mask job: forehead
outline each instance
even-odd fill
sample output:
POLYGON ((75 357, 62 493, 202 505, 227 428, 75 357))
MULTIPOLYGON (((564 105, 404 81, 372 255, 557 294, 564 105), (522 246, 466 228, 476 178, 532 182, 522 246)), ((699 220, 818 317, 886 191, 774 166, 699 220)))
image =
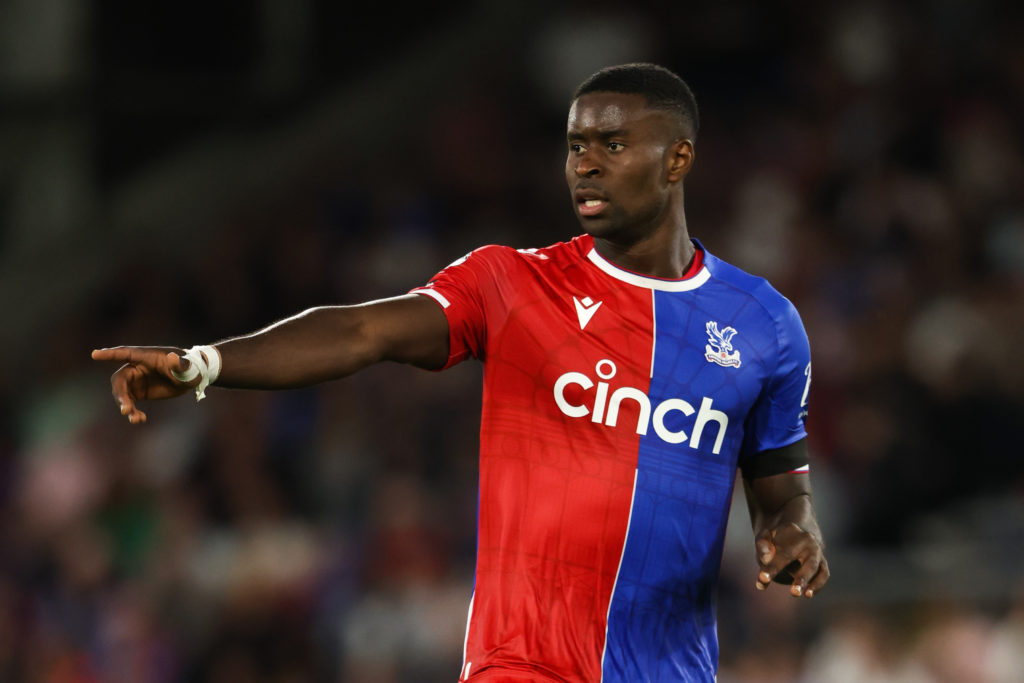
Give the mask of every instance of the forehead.
POLYGON ((634 130, 639 129, 657 129, 666 130, 669 124, 669 118, 666 112, 648 107, 644 95, 598 92, 582 95, 572 103, 568 114, 567 129, 569 134, 580 135, 593 132, 634 130))

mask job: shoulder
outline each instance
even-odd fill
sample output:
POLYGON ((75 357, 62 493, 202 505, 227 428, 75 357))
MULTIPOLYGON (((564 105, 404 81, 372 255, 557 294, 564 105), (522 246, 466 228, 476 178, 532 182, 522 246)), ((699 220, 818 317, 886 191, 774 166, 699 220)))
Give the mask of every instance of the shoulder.
POLYGON ((476 248, 443 267, 437 277, 459 278, 474 277, 478 278, 485 275, 506 272, 515 260, 516 249, 501 245, 491 244, 476 248))
POLYGON ((532 267, 548 264, 553 265, 563 265, 570 261, 584 258, 591 245, 587 244, 588 236, 583 236, 537 248, 517 248, 504 245, 490 244, 475 249, 449 265, 450 268, 468 263, 475 265, 493 264, 505 268, 521 266, 532 267))
POLYGON ((760 339, 774 350, 775 367, 789 367, 783 361, 788 358, 806 358, 809 354, 809 344, 806 332, 799 314, 794 304, 770 284, 765 278, 749 274, 741 269, 705 252, 705 263, 712 276, 711 282, 728 291, 720 298, 732 300, 728 307, 743 312, 737 316, 736 326, 743 325, 747 334, 760 339))
POLYGON ((736 295, 751 300, 770 317, 777 322, 795 319, 799 321, 799 315, 793 303, 776 289, 765 278, 751 274, 705 251, 705 264, 715 282, 732 290, 736 295))
POLYGON ((537 264, 564 265, 569 262, 585 259, 587 253, 592 247, 592 239, 587 235, 580 235, 569 240, 554 243, 545 247, 516 249, 512 251, 520 261, 526 264, 537 264))

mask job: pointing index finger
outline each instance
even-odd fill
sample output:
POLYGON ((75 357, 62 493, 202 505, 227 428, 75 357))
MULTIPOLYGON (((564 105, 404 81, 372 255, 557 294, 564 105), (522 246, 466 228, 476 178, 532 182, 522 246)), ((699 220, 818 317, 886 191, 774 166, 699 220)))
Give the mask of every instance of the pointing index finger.
POLYGON ((144 350, 137 347, 125 346, 118 346, 98 349, 94 349, 91 353, 91 359, 99 361, 134 362, 144 350))
POLYGON ((94 349, 91 353, 91 359, 99 361, 110 361, 135 364, 139 363, 156 368, 167 353, 172 349, 160 347, 119 346, 98 349, 94 349))
POLYGON ((114 360, 114 353, 115 349, 105 348, 100 349, 93 349, 90 355, 92 359, 100 361, 110 360, 114 360))

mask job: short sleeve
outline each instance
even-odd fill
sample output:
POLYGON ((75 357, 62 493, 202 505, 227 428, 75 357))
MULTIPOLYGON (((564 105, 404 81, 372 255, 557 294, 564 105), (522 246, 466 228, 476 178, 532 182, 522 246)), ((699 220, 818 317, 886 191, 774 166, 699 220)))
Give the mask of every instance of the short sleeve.
POLYGON ((746 420, 744 441, 740 465, 745 477, 758 477, 794 471, 807 471, 808 462, 795 463, 783 453, 773 453, 806 437, 805 423, 811 376, 811 362, 808 338, 796 309, 788 300, 782 299, 785 305, 774 317, 777 339, 777 364, 746 420))
POLYGON ((495 287, 495 274, 501 270, 498 260, 501 247, 488 246, 476 250, 457 260, 440 271, 424 286, 411 289, 410 293, 426 296, 434 300, 442 309, 448 321, 449 331, 449 356, 444 368, 450 367, 470 357, 483 359, 486 347, 488 302, 495 287))

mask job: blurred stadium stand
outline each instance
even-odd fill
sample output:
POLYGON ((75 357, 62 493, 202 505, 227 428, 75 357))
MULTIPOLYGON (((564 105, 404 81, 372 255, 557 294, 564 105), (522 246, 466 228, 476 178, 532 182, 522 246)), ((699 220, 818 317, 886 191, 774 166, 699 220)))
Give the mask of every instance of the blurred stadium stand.
POLYGON ((700 7, 605 3, 490 2, 353 9, 325 0, 174 4, 161 9, 121 1, 7 0, 0 13, 0 412, 0 681, 452 681, 457 674, 473 569, 480 367, 470 364, 438 375, 384 365, 332 386, 274 394, 211 391, 210 401, 155 405, 143 430, 124 425, 107 398, 106 373, 88 362, 90 348, 121 343, 193 344, 244 332, 308 306, 359 301, 406 291, 467 250, 488 242, 539 247, 578 231, 561 180, 567 96, 578 80, 605 64, 641 59, 663 62, 691 81, 702 107, 703 127, 686 193, 691 231, 722 257, 768 278, 799 307, 811 338, 816 373, 811 398, 812 473, 835 579, 812 603, 753 590, 753 556, 744 504, 734 505, 720 594, 721 683, 791 681, 1020 681, 1024 667, 1024 366, 1015 355, 1024 338, 1024 14, 1010 2, 719 2, 700 7))

